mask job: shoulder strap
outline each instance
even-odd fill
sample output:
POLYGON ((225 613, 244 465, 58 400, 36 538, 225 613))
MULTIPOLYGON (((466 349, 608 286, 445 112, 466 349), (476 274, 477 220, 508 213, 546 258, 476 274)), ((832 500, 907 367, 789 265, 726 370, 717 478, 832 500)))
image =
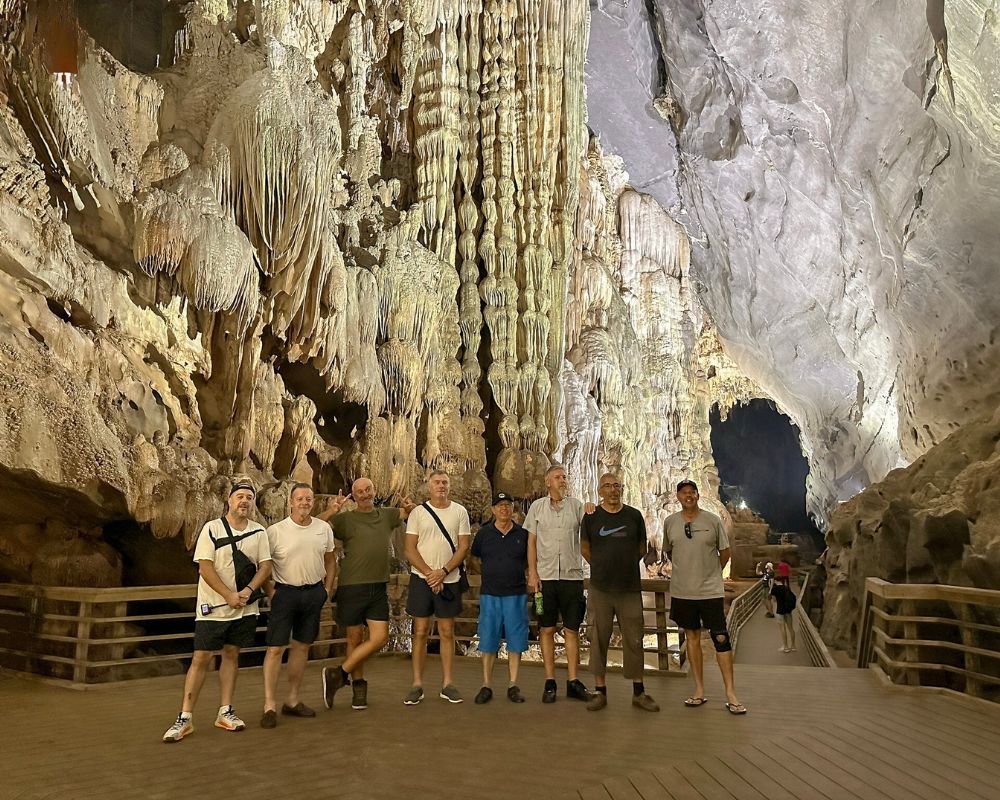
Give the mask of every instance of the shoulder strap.
POLYGON ((235 553, 237 549, 236 543, 255 534, 263 532, 260 528, 246 531, 237 536, 234 535, 226 517, 222 516, 220 519, 226 531, 227 536, 223 539, 216 539, 209 530, 209 535, 214 544, 217 549, 226 545, 230 545, 235 553))
POLYGON ((458 551, 449 533, 438 516, 433 510, 427 501, 421 504, 424 509, 429 513, 448 542, 454 555, 458 551))

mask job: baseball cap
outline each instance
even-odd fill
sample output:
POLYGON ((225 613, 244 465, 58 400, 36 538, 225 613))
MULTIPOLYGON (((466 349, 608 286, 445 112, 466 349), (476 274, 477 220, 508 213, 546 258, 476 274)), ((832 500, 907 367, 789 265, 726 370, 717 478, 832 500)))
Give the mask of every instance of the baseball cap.
POLYGON ((237 481, 233 483, 231 490, 229 494, 231 496, 241 490, 248 490, 256 497, 256 489, 251 482, 243 480, 241 481, 237 481))
POLYGON ((678 483, 676 487, 676 491, 679 492, 683 487, 688 486, 692 487, 698 493, 698 488, 696 484, 693 480, 688 479, 684 479, 678 483))
POLYGON ((508 502, 513 503, 513 498, 508 494, 504 492, 501 491, 494 493, 492 505, 496 505, 502 502, 508 502))

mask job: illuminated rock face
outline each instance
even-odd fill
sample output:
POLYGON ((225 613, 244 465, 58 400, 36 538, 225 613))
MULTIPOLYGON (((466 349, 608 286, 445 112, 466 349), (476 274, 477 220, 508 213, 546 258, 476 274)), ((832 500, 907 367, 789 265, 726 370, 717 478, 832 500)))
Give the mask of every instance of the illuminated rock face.
MULTIPOLYGON (((728 405, 757 392, 726 358, 692 291, 687 233, 652 199, 629 189, 619 161, 605 159, 585 124, 583 72, 590 12, 585 0, 407 0, 355 2, 197 0, 138 26, 156 35, 117 51, 113 34, 92 24, 105 49, 81 30, 79 71, 67 84, 49 76, 28 4, 0 0, 0 462, 1 578, 81 581, 70 564, 57 575, 35 569, 74 528, 87 534, 79 556, 103 565, 92 580, 112 584, 121 568, 98 540, 103 523, 133 518, 161 538, 181 534, 188 545, 204 520, 217 513, 231 475, 248 475, 264 487, 258 503, 265 518, 283 514, 282 481, 304 480, 334 494, 358 475, 371 475, 382 497, 418 496, 428 467, 447 468, 455 496, 477 514, 486 511, 492 486, 526 499, 540 492, 540 476, 553 458, 566 460, 576 492, 594 500, 597 474, 618 468, 654 526, 674 479, 693 475, 715 493, 706 411, 715 398, 728 405)), ((113 3, 90 5, 91 19, 114 20, 113 3)))
MULTIPOLYGON (((808 503, 822 527, 835 505, 909 461, 996 403, 1000 392, 1000 224, 1000 131, 997 5, 990 0, 916 4, 862 0, 834 3, 733 0, 655 0, 650 4, 602 0, 594 13, 592 46, 636 51, 635 65, 615 96, 606 72, 588 71, 589 119, 608 150, 624 157, 627 169, 640 160, 667 171, 675 157, 682 220, 692 237, 692 272, 700 297, 729 354, 798 425, 811 469, 808 503), (625 114, 603 97, 622 105, 623 93, 631 93, 625 114), (645 149, 658 136, 663 145, 648 158, 645 149), (671 121, 677 136, 655 119, 657 113, 671 121)), ((669 206, 669 189, 656 189, 669 206)))

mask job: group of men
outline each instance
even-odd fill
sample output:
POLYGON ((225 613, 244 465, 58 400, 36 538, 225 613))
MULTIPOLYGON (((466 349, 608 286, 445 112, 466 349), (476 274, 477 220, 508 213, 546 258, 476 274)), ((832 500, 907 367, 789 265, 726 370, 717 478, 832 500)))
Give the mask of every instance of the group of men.
MULTIPOLYGON (((464 700, 453 679, 455 618, 461 614, 467 555, 481 560, 479 647, 484 679, 474 703, 491 701, 493 671, 502 639, 506 640, 509 674, 506 696, 512 703, 526 702, 517 682, 521 656, 528 648, 528 606, 533 592, 546 677, 541 702, 554 703, 559 695, 555 669, 556 634, 561 622, 567 660, 566 697, 587 702, 588 711, 607 707, 606 665, 615 618, 622 633, 624 677, 632 683, 632 705, 650 712, 660 708, 644 689, 643 613, 639 568, 647 551, 647 530, 640 510, 622 503, 622 483, 611 472, 599 478, 599 507, 569 497, 566 470, 555 464, 545 474, 546 495, 531 503, 522 526, 513 521, 514 501, 502 491, 493 495, 493 518, 473 538, 468 510, 449 498, 450 478, 443 470, 434 470, 428 478, 428 501, 417 506, 406 497, 397 508, 375 506, 376 488, 368 478, 356 479, 349 495, 337 494, 325 511, 313 517, 315 499, 311 486, 295 483, 289 495, 290 516, 265 530, 250 519, 256 491, 248 481, 233 484, 225 515, 204 525, 193 552, 199 571, 193 658, 186 677, 180 714, 162 740, 175 743, 193 732, 192 714, 212 656, 221 649, 221 703, 214 725, 233 732, 247 727, 232 708, 240 648, 253 645, 261 595, 270 597, 264 668, 263 729, 278 726, 278 680, 284 651, 289 649, 286 671, 287 692, 279 714, 291 717, 314 717, 316 712, 301 701, 300 691, 309 650, 318 635, 322 610, 328 599, 335 599, 337 627, 346 630, 347 659, 322 671, 324 705, 331 709, 338 690, 351 685, 353 709, 368 707, 364 663, 387 643, 389 620, 388 586, 392 532, 405 521, 405 557, 411 569, 406 610, 412 618, 412 685, 402 702, 414 706, 424 699, 423 677, 431 624, 436 618, 443 672, 439 697, 453 704, 464 700), (596 684, 592 693, 579 678, 579 635, 589 601, 592 622, 590 668, 596 684), (584 560, 590 564, 589 596, 584 593, 584 560), (344 554, 338 569, 334 540, 342 541, 344 554), (353 510, 343 509, 349 498, 356 502, 353 510)), ((731 646, 724 616, 722 570, 729 558, 729 543, 719 517, 699 508, 697 486, 685 480, 676 487, 682 510, 665 519, 662 542, 673 563, 671 616, 685 632, 695 691, 684 703, 691 708, 705 703, 701 630, 709 630, 725 683, 729 712, 746 713, 734 690, 731 646)))

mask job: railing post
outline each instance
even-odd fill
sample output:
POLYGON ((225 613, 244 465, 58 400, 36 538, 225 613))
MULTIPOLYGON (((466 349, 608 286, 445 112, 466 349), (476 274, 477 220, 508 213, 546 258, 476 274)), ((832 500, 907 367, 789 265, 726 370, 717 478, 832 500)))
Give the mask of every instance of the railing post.
POLYGON ((73 676, 74 683, 86 683, 88 665, 89 643, 91 628, 90 620, 94 603, 81 601, 78 610, 78 620, 76 624, 76 639, 73 676))
MULTIPOLYGON (((918 623, 907 621, 902 623, 904 638, 908 642, 920 639, 918 623)), ((919 647, 907 644, 903 646, 904 653, 903 660, 908 663, 920 663, 919 647)), ((904 616, 917 616, 919 609, 915 601, 903 600, 899 602, 900 614, 904 616)), ((923 683, 921 674, 916 670, 907 669, 902 677, 903 682, 909 685, 919 685, 923 683)))
POLYGON ((666 597, 665 592, 657 589, 654 593, 655 614, 657 645, 657 665, 659 670, 670 671, 669 643, 666 630, 667 624, 666 597))
MULTIPOLYGON (((957 605, 957 616, 962 623, 960 627, 960 637, 963 645, 969 647, 978 647, 979 639, 979 633, 977 629, 968 627, 965 623, 976 622, 973 607, 963 603, 957 605)), ((965 669, 972 673, 982 673, 982 663, 979 654, 965 651, 963 655, 965 669)), ((983 697, 984 682, 970 676, 965 676, 965 693, 975 697, 983 697)))

